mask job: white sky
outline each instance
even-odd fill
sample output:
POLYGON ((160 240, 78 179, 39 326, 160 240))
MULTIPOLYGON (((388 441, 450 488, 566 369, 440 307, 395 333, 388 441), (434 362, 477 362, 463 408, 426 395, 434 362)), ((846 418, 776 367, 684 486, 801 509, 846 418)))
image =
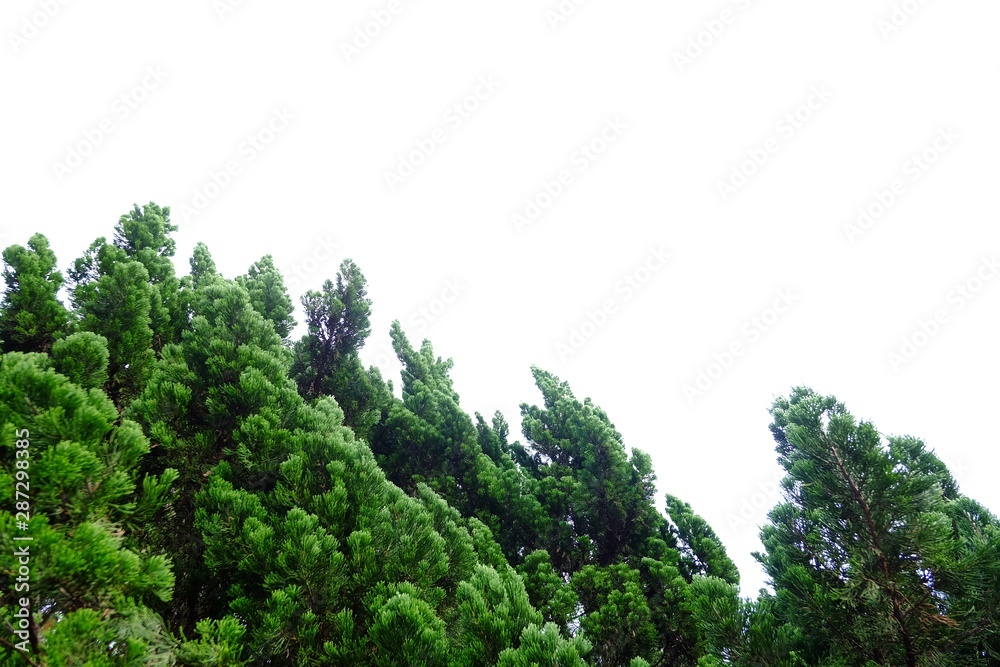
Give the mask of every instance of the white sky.
POLYGON ((683 497, 716 528, 741 570, 748 595, 765 581, 750 552, 760 547, 755 526, 774 503, 775 458, 766 408, 798 383, 835 396, 886 433, 919 435, 948 462, 965 492, 998 511, 996 410, 1000 284, 984 261, 1000 252, 996 191, 1000 108, 996 1, 896 1, 876 0, 812 3, 790 0, 719 0, 694 3, 590 0, 556 23, 559 2, 416 0, 339 3, 206 0, 168 3, 5 0, 0 13, 2 244, 23 243, 36 230, 50 237, 64 268, 135 203, 153 201, 173 208, 181 274, 196 241, 207 242, 221 271, 232 278, 267 252, 287 274, 300 273, 293 297, 333 276, 342 257, 353 257, 369 279, 374 331, 364 356, 384 364, 390 320, 400 319, 415 345, 425 336, 456 363, 453 376, 467 412, 503 410, 520 438, 517 405, 540 402, 528 368, 534 363, 554 372, 606 410, 629 444, 653 454, 660 490, 683 497), (937 313, 941 322, 912 358, 894 366, 890 355, 937 313), (428 141, 435 148, 409 176, 387 183, 386 174, 428 141), (851 239, 845 229, 880 193, 888 208, 851 239), (388 24, 349 60, 345 50, 374 14, 388 24), (577 351, 558 353, 589 315, 606 307, 577 351), (717 379, 690 402, 682 389, 710 370, 717 379), (529 198, 545 208, 519 229, 510 216, 525 212, 529 198), (723 373, 709 365, 735 343, 739 353, 723 373), (239 169, 224 188, 213 188, 210 174, 227 168, 239 169), (745 183, 731 174, 753 155, 763 165, 745 164, 745 183), (681 63, 690 40, 707 45, 681 63), (452 108, 477 93, 464 117, 452 108), (718 183, 738 184, 723 198, 718 183), (557 196, 546 201, 543 180, 557 196))

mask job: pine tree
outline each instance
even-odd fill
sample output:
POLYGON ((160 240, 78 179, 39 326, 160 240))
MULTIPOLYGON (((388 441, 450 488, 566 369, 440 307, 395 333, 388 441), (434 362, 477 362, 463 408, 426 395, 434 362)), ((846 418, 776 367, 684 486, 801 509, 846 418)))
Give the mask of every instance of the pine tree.
POLYGON ((776 399, 771 411, 779 461, 788 473, 783 483, 788 500, 774 509, 761 535, 767 552, 757 555, 774 584, 780 613, 802 630, 809 659, 855 665, 870 663, 914 666, 928 664, 996 664, 998 564, 997 520, 962 496, 941 462, 915 438, 883 437, 870 422, 859 422, 832 396, 823 397, 806 388, 796 388, 789 398, 776 399))
MULTIPOLYGON (((346 423, 363 439, 371 441, 376 426, 381 420, 391 398, 391 387, 385 383, 377 369, 365 370, 358 354, 370 333, 370 300, 367 296, 366 280, 359 267, 349 258, 341 263, 335 282, 326 280, 320 292, 309 291, 301 298, 309 331, 294 345, 294 359, 291 372, 298 385, 300 394, 309 401, 322 396, 333 396, 344 411, 346 423)), ((284 317, 284 305, 273 311, 277 317, 284 317)))
POLYGON ((154 349, 158 351, 167 343, 178 341, 181 332, 187 324, 187 318, 181 302, 179 290, 180 286, 171 258, 175 255, 176 245, 170 234, 177 231, 177 226, 170 222, 170 207, 161 207, 152 202, 141 208, 136 204, 130 212, 121 216, 114 230, 113 245, 124 251, 128 258, 139 262, 146 268, 150 283, 154 289, 150 307, 151 327, 154 332, 154 349))
POLYGON ((88 331, 82 331, 55 342, 51 351, 51 357, 56 370, 84 389, 101 388, 107 383, 109 361, 108 342, 106 338, 88 331))
POLYGON ((150 447, 136 423, 120 421, 117 409, 100 390, 85 391, 54 371, 46 355, 11 353, 0 357, 0 487, 4 496, 0 514, 2 599, 0 613, 7 626, 20 629, 0 641, 0 664, 68 664, 133 665, 168 655, 176 643, 148 606, 171 598, 173 579, 170 562, 164 555, 149 551, 123 537, 123 530, 147 519, 157 510, 176 473, 168 469, 158 476, 145 476, 138 491, 138 462, 150 447), (14 611, 26 600, 30 616, 17 618, 14 611), (14 578, 26 562, 31 575, 14 578), (19 535, 29 541, 15 541, 19 535))
POLYGON ((29 239, 27 248, 17 245, 10 246, 3 251, 5 292, 0 307, 0 349, 5 352, 15 351, 28 352, 46 352, 50 350, 54 341, 66 331, 70 318, 69 313, 56 295, 64 283, 62 275, 56 268, 56 256, 49 246, 48 238, 41 234, 35 234, 29 239))
POLYGON ((275 266, 271 255, 265 255, 251 266, 246 275, 237 278, 237 283, 247 290, 253 308, 273 325, 276 332, 283 340, 287 339, 296 324, 293 316, 294 306, 286 290, 282 276, 275 266))
POLYGON ((666 497, 666 511, 671 523, 668 529, 671 538, 675 538, 681 553, 682 570, 686 579, 691 580, 697 575, 715 577, 733 585, 739 585, 739 572, 735 564, 728 556, 722 542, 708 523, 701 517, 695 514, 689 504, 668 493, 666 497))
POLYGON ((775 598, 764 589, 755 600, 741 598, 737 586, 717 577, 698 575, 691 583, 687 606, 695 617, 699 638, 699 647, 706 655, 699 664, 700 667, 721 667, 726 664, 735 667, 806 667, 807 663, 793 650, 802 642, 801 634, 796 627, 780 620, 775 598))
POLYGON ((290 382, 280 340, 269 323, 251 307, 248 294, 236 284, 220 279, 205 282, 196 299, 198 308, 180 344, 167 346, 146 391, 130 405, 126 414, 140 422, 159 447, 146 465, 152 471, 172 466, 180 471, 177 495, 171 501, 164 525, 150 528, 148 539, 171 550, 179 567, 178 594, 170 611, 171 618, 186 628, 193 628, 202 614, 218 611, 223 604, 218 591, 208 595, 203 588, 209 584, 201 564, 202 542, 192 530, 198 493, 219 462, 226 459, 241 485, 259 489, 274 488, 278 467, 291 448, 289 420, 298 406, 294 385, 290 382))
POLYGON ((156 358, 151 313, 157 291, 149 284, 149 275, 143 264, 123 258, 112 263, 98 279, 90 283, 79 285, 73 297, 80 318, 79 329, 101 335, 107 342, 109 354, 108 379, 104 388, 118 406, 122 408, 141 393, 152 372, 156 358))
POLYGON ((633 658, 662 664, 693 665, 698 660, 694 621, 686 606, 689 582, 696 572, 714 571, 736 580, 736 570, 711 528, 680 501, 667 499, 673 522, 660 515, 653 503, 655 477, 649 456, 637 449, 627 454, 622 437, 604 412, 589 399, 579 401, 566 383, 536 367, 532 371, 544 400, 543 407, 522 404, 523 432, 528 444, 518 454, 523 470, 535 477, 537 497, 549 518, 548 528, 541 531, 538 549, 522 567, 532 601, 542 609, 558 612, 547 620, 561 625, 566 604, 571 598, 550 574, 567 581, 578 603, 573 620, 591 644, 594 664, 625 664, 633 658))
POLYGON ((496 430, 486 426, 479 414, 477 425, 461 408, 449 374, 453 363, 435 356, 431 343, 425 340, 418 351, 411 345, 398 322, 394 322, 390 331, 396 353, 402 364, 402 399, 392 398, 373 434, 372 448, 390 480, 412 494, 420 484, 426 484, 466 516, 478 518, 490 529, 510 563, 517 564, 533 549, 545 519, 542 508, 532 490, 532 482, 523 475, 507 452, 505 422, 495 421, 496 430))

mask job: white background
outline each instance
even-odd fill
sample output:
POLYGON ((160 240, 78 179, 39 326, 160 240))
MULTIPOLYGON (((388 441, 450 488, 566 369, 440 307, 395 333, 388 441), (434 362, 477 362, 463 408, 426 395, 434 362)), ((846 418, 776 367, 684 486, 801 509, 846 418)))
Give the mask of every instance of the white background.
POLYGON ((398 378, 398 364, 389 362, 388 323, 399 318, 415 345, 428 336, 438 354, 456 360, 453 376, 467 412, 503 410, 519 438, 518 403, 539 403, 529 365, 550 369, 606 410, 629 445, 653 454, 661 494, 678 494, 711 522, 742 570, 744 592, 752 595, 765 579, 749 552, 759 548, 756 525, 778 498, 767 407, 799 383, 836 396, 885 433, 921 436, 951 467, 965 492, 997 510, 998 282, 982 262, 1000 251, 996 208, 1000 4, 985 0, 844 0, 834 3, 769 0, 673 2, 591 0, 579 6, 553 2, 412 0, 344 3, 203 0, 167 3, 6 0, 0 13, 2 112, 1 244, 23 243, 36 230, 49 236, 64 268, 136 202, 172 206, 181 275, 196 241, 207 242, 222 273, 233 278, 267 252, 290 277, 294 299, 333 275, 344 256, 356 260, 369 280, 374 330, 363 356, 398 378), (402 184, 390 189, 386 177, 439 127, 445 138, 402 184), (896 179, 904 190, 860 235, 844 231, 896 179), (903 364, 890 359, 940 309, 943 322, 903 364), (499 83, 456 124, 451 107, 476 94, 480 76, 499 83), (553 201, 538 195, 564 169, 573 180, 553 201), (663 248, 672 258, 656 272, 643 272, 651 248, 663 248), (240 168, 224 188, 213 187, 211 176, 229 161, 240 168), (530 198, 546 206, 528 225, 514 225, 530 198), (734 168, 753 173, 723 200, 718 184, 731 183, 734 168), (793 294, 793 305, 776 317, 768 311, 781 289, 793 294), (715 376, 692 401, 684 392, 701 371, 715 376), (597 140, 609 119, 626 126, 610 145, 597 140), (735 342, 744 346, 726 369, 710 365, 735 342), (276 108, 295 116, 280 132, 267 134, 276 108), (584 325, 607 298, 615 308, 598 326, 584 325), (937 153, 934 138, 949 128, 958 139, 937 153), (645 281, 637 291, 614 288, 628 274, 645 281), (583 172, 579 148, 592 143, 596 153, 583 172), (934 163, 913 172, 912 158, 927 151, 934 163), (249 135, 271 142, 250 150, 249 135), (752 334, 754 316, 771 322, 752 334), (952 291, 969 283, 971 300, 952 291), (799 112, 793 133, 784 117, 799 112), (831 92, 822 103, 810 90, 831 92))

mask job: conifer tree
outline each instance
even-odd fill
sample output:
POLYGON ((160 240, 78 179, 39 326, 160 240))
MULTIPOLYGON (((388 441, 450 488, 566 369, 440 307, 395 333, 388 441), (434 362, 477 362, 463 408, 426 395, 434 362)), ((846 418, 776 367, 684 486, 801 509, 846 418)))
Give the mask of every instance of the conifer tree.
MULTIPOLYGON (((309 401, 322 396, 333 396, 344 411, 346 423, 363 439, 371 441, 376 426, 382 419, 391 397, 391 387, 385 383, 377 369, 366 370, 360 360, 359 353, 370 333, 370 300, 367 296, 367 282, 359 267, 349 258, 341 263, 335 282, 326 280, 320 292, 310 290, 301 298, 309 331, 294 345, 294 359, 291 372, 298 385, 300 394, 309 401)), ((283 306, 273 312, 282 318, 283 306)))
POLYGON ((209 282, 215 281, 221 277, 217 270, 216 264, 207 245, 202 242, 198 242, 192 252, 192 256, 189 260, 190 273, 182 279, 182 284, 185 288, 194 289, 204 286, 209 282))
POLYGON ((807 667, 807 663, 796 653, 795 648, 802 643, 801 633, 796 627, 780 620, 774 596, 762 589, 757 599, 742 599, 737 585, 714 576, 699 576, 692 580, 687 605, 695 617, 699 639, 699 647, 705 654, 698 667, 721 667, 726 664, 735 667, 807 667))
POLYGON ((735 580, 735 568, 711 529, 681 501, 667 499, 674 524, 658 513, 653 503, 655 477, 647 454, 634 449, 629 457, 622 437, 602 410, 589 399, 578 401, 566 383, 538 368, 532 369, 544 401, 543 407, 522 404, 523 430, 527 443, 519 457, 527 463, 521 468, 536 477, 538 499, 549 517, 549 527, 541 533, 540 549, 521 567, 533 602, 544 610, 558 610, 558 615, 547 620, 560 624, 569 596, 548 571, 567 580, 578 603, 574 620, 593 647, 592 660, 597 664, 625 664, 633 658, 661 664, 694 665, 698 658, 694 620, 685 604, 690 579, 699 571, 717 571, 735 580))
POLYGON ((56 269, 56 256, 49 246, 48 238, 41 234, 35 234, 29 240, 26 248, 16 244, 3 250, 5 292, 0 307, 0 349, 5 352, 15 351, 28 352, 46 352, 50 350, 55 339, 65 332, 70 320, 69 313, 58 298, 57 294, 63 284, 62 274, 56 269))
POLYGON ((136 203, 130 212, 121 216, 114 229, 113 245, 124 251, 126 256, 142 264, 148 272, 149 282, 154 289, 150 307, 151 327, 154 332, 154 349, 158 351, 167 343, 176 342, 187 323, 179 292, 180 285, 171 259, 176 252, 176 244, 171 235, 178 227, 170 222, 170 207, 161 207, 151 202, 141 209, 136 203))
POLYGON ((237 283, 247 290, 253 308, 272 324, 276 332, 283 340, 287 339, 296 324, 293 314, 294 306, 286 290, 282 276, 275 266, 271 255, 265 255, 251 266, 246 275, 237 278, 237 283))
POLYGON ((109 359, 108 342, 106 338, 88 331, 82 331, 55 342, 51 352, 51 356, 55 369, 85 390, 102 387, 107 383, 109 359))
POLYGON ((225 458, 242 486, 259 489, 274 488, 278 467, 291 447, 288 420, 297 407, 297 395, 288 377, 279 337, 259 313, 252 309, 245 289, 220 278, 199 287, 198 308, 179 345, 167 345, 147 390, 129 406, 128 415, 142 423, 157 444, 155 455, 146 464, 152 472, 170 466, 180 471, 177 495, 172 499, 164 526, 150 530, 149 539, 171 549, 179 566, 178 594, 169 614, 184 627, 193 628, 202 613, 216 611, 222 603, 216 590, 214 598, 203 590, 207 580, 201 565, 202 540, 192 531, 196 496, 217 464, 225 458))
POLYGON ((136 261, 125 259, 111 263, 106 272, 93 282, 79 286, 73 297, 80 317, 79 328, 101 336, 107 341, 109 356, 108 379, 104 388, 118 406, 122 408, 142 391, 151 374, 156 357, 153 347, 154 335, 150 313, 157 292, 149 283, 149 275, 144 265, 136 261))
POLYGON ((46 355, 12 353, 0 356, 0 466, 0 532, 3 549, 0 558, 0 613, 6 629, 0 647, 0 665, 98 664, 103 665, 147 664, 170 654, 177 644, 148 605, 171 599, 173 576, 169 559, 123 537, 123 529, 152 517, 176 475, 172 469, 140 480, 136 465, 150 447, 136 423, 119 420, 119 412, 101 391, 85 391, 54 371, 46 355), (19 611, 26 602, 27 617, 19 611))
POLYGON ((883 437, 870 422, 859 422, 832 396, 821 396, 806 388, 796 388, 789 398, 777 398, 771 410, 779 461, 788 473, 783 483, 787 499, 770 513, 770 523, 761 531, 766 553, 757 555, 774 584, 780 614, 801 629, 808 660, 853 665, 996 664, 998 572, 998 531, 996 518, 961 495, 942 462, 913 437, 883 437))
POLYGON ((538 540, 537 533, 544 525, 544 513, 532 490, 531 481, 524 476, 506 451, 506 425, 500 418, 492 429, 477 415, 477 425, 461 408, 449 374, 453 362, 435 356, 432 345, 425 340, 418 351, 411 345, 398 322, 394 322, 390 331, 396 353, 402 364, 402 399, 392 398, 372 438, 372 448, 389 479, 411 493, 420 484, 425 482, 465 516, 475 516, 489 527, 510 563, 516 564, 528 554, 538 540))

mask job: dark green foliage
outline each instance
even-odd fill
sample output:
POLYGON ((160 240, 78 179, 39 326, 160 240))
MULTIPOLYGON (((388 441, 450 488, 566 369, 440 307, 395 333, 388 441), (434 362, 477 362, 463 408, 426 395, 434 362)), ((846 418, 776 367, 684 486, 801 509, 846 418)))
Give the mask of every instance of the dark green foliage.
POLYGON ((706 667, 729 665, 736 667, 806 667, 807 663, 795 654, 794 647, 801 642, 801 635, 795 627, 779 620, 774 597, 762 590, 757 600, 740 599, 738 586, 719 578, 698 576, 692 582, 688 605, 696 619, 702 648, 708 654, 700 664, 706 667))
POLYGON ((697 656, 693 618, 684 606, 689 582, 697 572, 714 571, 736 581, 737 573, 711 528, 685 504, 670 496, 667 501, 673 524, 660 514, 653 503, 655 477, 647 454, 634 449, 629 457, 621 437, 605 413, 588 399, 578 401, 566 383, 537 368, 532 370, 544 400, 544 407, 522 405, 523 431, 528 443, 516 456, 525 462, 521 468, 533 477, 535 494, 549 519, 534 547, 546 550, 533 553, 522 567, 533 602, 553 615, 545 619, 562 626, 570 593, 579 602, 574 619, 592 645, 595 664, 625 664, 633 658, 674 665, 696 664, 697 656), (569 590, 559 584, 559 580, 568 580, 569 590))
MULTIPOLYGON (((296 380, 300 394, 309 401, 322 396, 333 396, 344 411, 346 424, 360 437, 369 442, 391 399, 391 387, 385 383, 376 369, 365 370, 358 355, 370 332, 369 320, 371 301, 367 296, 366 280, 359 267, 347 258, 341 263, 335 281, 325 281, 321 292, 309 291, 301 298, 309 331, 294 345, 294 358, 291 373, 296 380)), ((258 308, 279 322, 276 328, 290 327, 291 311, 277 294, 277 282, 267 297, 265 287, 259 287, 258 308)), ((268 280, 275 281, 263 274, 256 282, 262 285, 268 280)))
POLYGON ((803 632, 803 654, 812 659, 855 665, 872 663, 914 666, 928 664, 996 664, 998 567, 994 556, 999 546, 996 519, 959 494, 955 483, 939 460, 915 438, 885 438, 868 422, 857 422, 838 401, 800 387, 787 399, 776 399, 771 411, 779 461, 788 473, 783 483, 788 500, 774 509, 761 535, 767 552, 758 556, 774 583, 779 613, 803 632))
POLYGON ((56 268, 56 258, 49 246, 48 238, 40 234, 35 234, 29 239, 27 248, 17 245, 10 246, 3 251, 5 292, 0 307, 0 349, 5 352, 17 351, 26 352, 48 352, 55 339, 66 330, 71 315, 56 296, 63 283, 63 276, 56 268))
POLYGON ((694 513, 690 505, 669 494, 666 497, 666 511, 672 525, 671 532, 675 535, 681 549, 681 565, 686 578, 690 580, 696 575, 717 577, 731 584, 739 584, 739 571, 728 556, 717 535, 704 519, 694 513))

